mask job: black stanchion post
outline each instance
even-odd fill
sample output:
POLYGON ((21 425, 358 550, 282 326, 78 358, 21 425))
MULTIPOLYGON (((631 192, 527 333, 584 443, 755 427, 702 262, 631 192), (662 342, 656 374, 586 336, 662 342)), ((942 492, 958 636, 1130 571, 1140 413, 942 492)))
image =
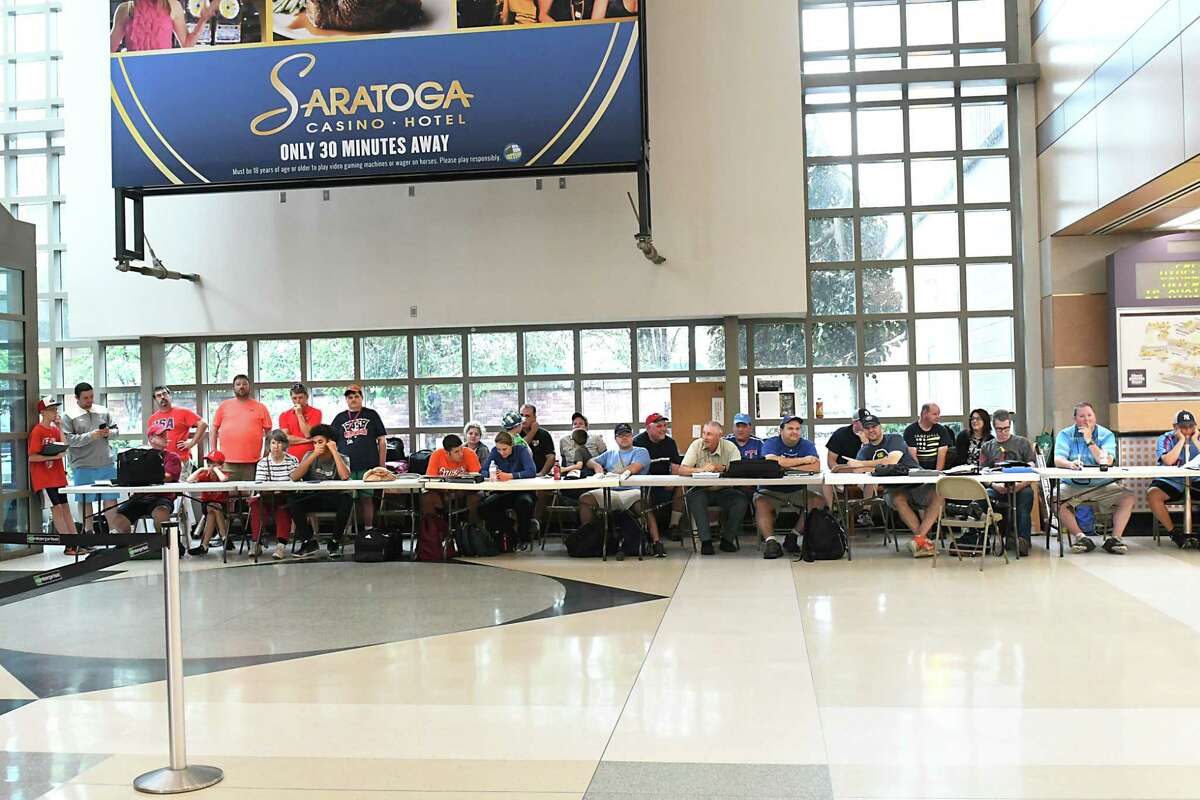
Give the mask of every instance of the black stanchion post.
POLYGON ((179 577, 179 544, 176 537, 168 535, 164 544, 163 567, 164 571, 167 681, 169 728, 170 765, 141 775, 134 780, 134 789, 151 794, 172 794, 194 791, 210 787, 223 779, 223 771, 216 767, 200 765, 188 765, 186 749, 186 725, 184 699, 184 684, 179 577))

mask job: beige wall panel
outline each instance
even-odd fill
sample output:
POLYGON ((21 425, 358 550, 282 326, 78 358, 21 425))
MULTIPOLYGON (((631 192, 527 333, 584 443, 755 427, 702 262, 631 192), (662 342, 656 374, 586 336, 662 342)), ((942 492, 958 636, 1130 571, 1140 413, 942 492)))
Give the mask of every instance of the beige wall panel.
POLYGON ((1037 116, 1039 123, 1064 101, 1093 71, 1113 54, 1129 37, 1162 3, 1152 0, 1069 0, 1054 16, 1049 26, 1033 45, 1033 57, 1042 66, 1042 80, 1038 83, 1037 116))
POLYGON ((1190 158, 1200 154, 1200 23, 1194 23, 1184 31, 1181 37, 1182 55, 1184 132, 1186 157, 1190 158))
POLYGON ((1092 112, 1097 116, 1098 184, 1099 203, 1103 205, 1129 192, 1177 165, 1185 159, 1184 145, 1182 64, 1179 40, 1172 42, 1092 112))
POLYGON ((1050 274, 1051 293, 1058 294, 1087 293, 1107 293, 1107 271, 1106 258, 1109 254, 1146 239, 1144 236, 1086 236, 1054 237, 1049 240, 1048 257, 1043 263, 1043 269, 1050 274))
POLYGON ((1074 403, 1085 400, 1094 403, 1100 424, 1111 427, 1108 411, 1109 397, 1109 372, 1107 367, 1058 367, 1044 370, 1044 384, 1046 395, 1046 409, 1053 414, 1044 421, 1043 428, 1058 430, 1071 422, 1074 403))
POLYGON ((1043 325, 1049 324, 1053 342, 1049 354, 1049 364, 1057 367, 1106 366, 1108 362, 1109 344, 1108 320, 1109 315, 1107 294, 1084 294, 1080 295, 1056 295, 1049 298, 1050 304, 1049 314, 1044 316, 1043 325), (1047 323, 1046 316, 1052 321, 1047 323))
POLYGON ((1045 238, 1092 212, 1098 207, 1098 179, 1096 115, 1093 111, 1038 157, 1038 168, 1041 224, 1040 235, 1045 238))

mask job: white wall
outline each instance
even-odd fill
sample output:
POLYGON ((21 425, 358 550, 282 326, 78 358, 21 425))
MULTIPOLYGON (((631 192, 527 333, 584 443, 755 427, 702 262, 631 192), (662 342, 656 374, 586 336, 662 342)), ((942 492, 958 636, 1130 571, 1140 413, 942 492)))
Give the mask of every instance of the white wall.
POLYGON ((64 3, 62 84, 66 104, 67 152, 63 183, 68 200, 64 231, 72 335, 98 337, 645 319, 804 313, 804 187, 797 3, 762 3, 753 14, 730 14, 723 0, 694 0, 684 15, 671 0, 648 2, 654 240, 669 262, 655 268, 632 246, 637 226, 624 193, 637 191, 633 175, 571 177, 562 191, 551 178, 538 193, 532 179, 419 185, 412 199, 404 186, 333 189, 325 202, 319 190, 289 191, 284 205, 276 192, 162 198, 146 202, 146 230, 159 256, 173 269, 203 275, 202 286, 114 272, 105 3, 64 3), (419 306, 418 319, 408 319, 410 305, 419 306))

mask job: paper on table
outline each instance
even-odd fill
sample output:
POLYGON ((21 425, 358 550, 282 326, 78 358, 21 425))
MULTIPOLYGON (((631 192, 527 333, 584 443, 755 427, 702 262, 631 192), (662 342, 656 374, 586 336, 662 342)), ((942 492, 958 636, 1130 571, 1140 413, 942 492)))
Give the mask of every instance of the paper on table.
POLYGON ((1184 464, 1183 467, 1189 469, 1200 469, 1200 453, 1197 456, 1184 464))

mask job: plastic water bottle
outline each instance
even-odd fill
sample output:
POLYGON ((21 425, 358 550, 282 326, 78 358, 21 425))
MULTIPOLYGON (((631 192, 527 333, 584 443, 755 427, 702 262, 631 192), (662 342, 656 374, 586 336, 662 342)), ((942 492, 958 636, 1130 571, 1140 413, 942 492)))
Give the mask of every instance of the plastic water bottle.
POLYGON ((493 481, 493 482, 497 480, 498 469, 496 463, 491 463, 489 470, 489 481, 493 481))

